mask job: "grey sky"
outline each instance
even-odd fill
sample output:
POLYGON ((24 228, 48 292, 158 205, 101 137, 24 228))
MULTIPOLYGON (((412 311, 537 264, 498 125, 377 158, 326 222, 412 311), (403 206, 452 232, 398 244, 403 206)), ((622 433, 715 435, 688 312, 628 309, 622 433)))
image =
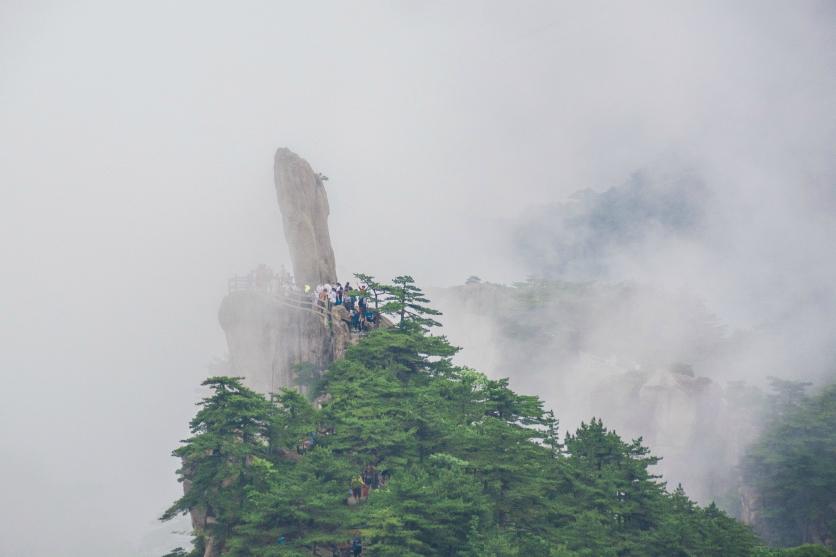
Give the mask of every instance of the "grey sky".
POLYGON ((623 182, 633 171, 675 155, 696 166, 724 201, 705 243, 725 248, 687 259, 709 299, 737 323, 757 321, 762 295, 740 302, 753 277, 776 274, 784 283, 797 269, 821 288, 833 277, 834 124, 834 4, 830 2, 204 2, 0 1, 0 343, 4 398, 0 410, 0 469, 7 481, 0 513, 0 555, 137 556, 156 515, 179 493, 169 452, 183 436, 208 361, 226 350, 215 315, 228 276, 264 262, 277 266, 287 258, 272 183, 272 154, 277 146, 288 146, 330 177, 331 229, 341 276, 363 269, 387 277, 408 271, 424 284, 458 284, 471 273, 503 282, 521 278, 527 270, 507 252, 511 223, 532 206, 559 201, 581 188, 603 189, 623 182), (725 244, 737 245, 747 264, 705 275, 720 253, 735 258, 725 244))

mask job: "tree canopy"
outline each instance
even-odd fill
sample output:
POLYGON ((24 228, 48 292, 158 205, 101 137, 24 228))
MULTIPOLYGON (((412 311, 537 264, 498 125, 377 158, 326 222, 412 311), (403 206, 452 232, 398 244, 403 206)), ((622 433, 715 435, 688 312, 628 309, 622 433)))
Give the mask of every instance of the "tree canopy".
POLYGON ((429 328, 441 326, 439 322, 435 321, 431 316, 440 316, 441 312, 428 306, 429 300, 424 295, 411 276, 404 275, 393 278, 391 285, 385 285, 384 290, 389 294, 380 310, 382 313, 397 316, 399 328, 405 328, 409 326, 416 326, 425 331, 429 328))
POLYGON ((263 557, 345 553, 353 536, 362 539, 365 555, 388 556, 525 557, 530 555, 564 557, 767 555, 750 530, 711 505, 703 509, 690 500, 680 487, 670 492, 651 469, 658 460, 639 439, 626 441, 595 417, 561 440, 557 420, 538 397, 514 393, 506 379, 494 379, 451 362, 457 350, 442 336, 429 335, 430 315, 435 315, 410 277, 399 277, 390 311, 402 314, 407 325, 373 330, 330 367, 320 380, 328 398, 320 409, 294 390, 283 389, 268 400, 231 377, 213 377, 203 383, 211 390, 191 424, 192 435, 173 454, 183 460, 179 479, 190 482, 190 489, 164 513, 163 520, 199 507, 214 518, 206 530, 197 531, 192 556, 200 555, 209 535, 224 556, 263 557), (384 479, 359 500, 351 495, 360 474, 372 469, 384 479))
POLYGON ((811 542, 833 544, 836 536, 836 385, 829 386, 816 396, 808 397, 803 390, 806 384, 773 380, 775 413, 771 424, 760 438, 746 453, 742 467, 744 483, 754 491, 758 530, 772 543, 785 546, 811 542))

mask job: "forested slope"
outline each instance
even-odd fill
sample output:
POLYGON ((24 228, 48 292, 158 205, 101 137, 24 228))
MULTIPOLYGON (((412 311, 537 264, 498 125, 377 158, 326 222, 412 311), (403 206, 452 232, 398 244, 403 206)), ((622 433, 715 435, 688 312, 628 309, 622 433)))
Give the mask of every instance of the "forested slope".
MULTIPOLYGON (((506 380, 492 380, 474 370, 454 365, 451 360, 457 349, 427 330, 434 322, 419 304, 406 304, 412 313, 394 303, 389 313, 403 316, 398 326, 373 330, 330 367, 310 401, 294 390, 284 390, 268 400, 231 377, 211 377, 204 384, 211 390, 191 424, 192 435, 174 454, 184 460, 180 478, 189 483, 189 490, 164 513, 164 519, 192 510, 210 517, 197 533, 193 551, 177 550, 170 555, 282 556, 287 555, 347 555, 362 543, 362 554, 378 556, 720 556, 768 555, 751 531, 712 505, 699 507, 680 489, 668 490, 651 472, 657 460, 638 440, 625 441, 596 418, 584 423, 572 434, 559 436, 557 420, 538 398, 510 391, 506 380)), ((413 300, 423 301, 417 288, 413 300)))
POLYGON ((836 534, 836 385, 831 385, 813 397, 805 395, 800 385, 787 384, 784 389, 785 397, 776 404, 778 410, 766 431, 746 453, 742 466, 744 483, 750 490, 754 527, 769 541, 778 545, 793 545, 801 543, 815 543, 833 545, 836 534))

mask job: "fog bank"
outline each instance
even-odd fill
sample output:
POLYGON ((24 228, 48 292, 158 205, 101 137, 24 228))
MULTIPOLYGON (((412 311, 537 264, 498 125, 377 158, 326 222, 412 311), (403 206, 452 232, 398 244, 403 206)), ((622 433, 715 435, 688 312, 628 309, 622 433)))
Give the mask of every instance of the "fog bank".
POLYGON ((226 351, 216 313, 228 277, 263 262, 277 267, 288 261, 272 184, 271 156, 277 146, 289 146, 329 177, 330 223, 340 277, 362 270, 385 278, 409 272, 423 285, 458 285, 470 274, 506 284, 537 273, 552 273, 550 243, 528 252, 515 239, 522 226, 541 223, 549 239, 549 210, 579 190, 599 192, 626 183, 634 172, 686 168, 707 188, 693 229, 670 233, 651 221, 629 246, 603 240, 594 266, 601 279, 647 282, 674 292, 683 287, 733 332, 762 326, 772 332, 754 345, 747 371, 762 364, 812 375, 825 368, 832 354, 834 162, 834 5, 829 2, 586 2, 327 3, 303 6, 287 2, 72 2, 6 0, 0 3, 0 257, 2 264, 0 363, 6 396, 0 410, 0 457, 9 485, 0 512, 0 555, 117 556, 153 555, 176 542, 154 519, 179 493, 170 452, 184 435, 207 363, 226 351))

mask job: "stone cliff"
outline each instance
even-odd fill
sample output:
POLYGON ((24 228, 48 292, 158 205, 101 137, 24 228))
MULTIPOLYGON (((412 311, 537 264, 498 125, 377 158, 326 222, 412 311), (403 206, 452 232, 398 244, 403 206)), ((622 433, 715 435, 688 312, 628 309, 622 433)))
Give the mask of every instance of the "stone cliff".
POLYGON ((275 186, 285 234, 290 251, 296 283, 300 286, 307 284, 312 286, 333 282, 337 279, 334 252, 331 245, 327 219, 329 215, 329 205, 321 175, 314 172, 308 162, 286 148, 279 148, 275 154, 274 165, 275 186))
POLYGON ((329 326, 326 316, 318 315, 313 308, 309 310, 286 304, 271 294, 257 291, 239 291, 231 293, 223 299, 219 312, 219 321, 226 335, 232 370, 235 375, 244 377, 249 387, 264 393, 276 391, 280 388, 293 385, 294 365, 302 363, 310 363, 320 370, 325 369, 336 356, 337 336, 349 334, 347 326, 340 322, 333 323, 333 327, 329 326))
MULTIPOLYGON (((244 281, 244 287, 232 288, 220 305, 219 322, 226 335, 232 374, 243 377, 250 387, 263 393, 274 392, 281 388, 294 385, 295 365, 308 363, 321 372, 344 353, 349 344, 357 340, 348 327, 348 312, 341 306, 326 312, 312 303, 311 297, 285 283, 276 289, 271 278, 256 275, 256 281, 244 281)), ((336 281, 335 261, 327 223, 329 209, 327 197, 321 176, 315 173, 307 161, 285 148, 279 148, 275 156, 275 186, 285 234, 292 260, 294 278, 298 287, 321 284, 336 281)), ((215 520, 212 508, 197 506, 189 510, 194 531, 203 533, 204 547, 203 557, 217 557, 224 549, 208 531, 215 520)), ((185 475, 184 492, 190 489, 190 463, 184 462, 185 475)))
MULTIPOLYGON (((221 303, 218 320, 226 335, 232 373, 244 377, 250 387, 265 393, 293 384, 295 365, 303 363, 310 364, 323 371, 334 359, 339 357, 352 340, 343 308, 335 308, 328 316, 310 306, 299 291, 288 295, 268 289, 251 288, 230 292, 221 303)), ((285 147, 276 151, 274 168, 275 186, 286 239, 292 259, 293 273, 297 286, 321 284, 337 280, 335 261, 327 222, 329 211, 328 200, 321 176, 313 171, 309 163, 285 147)))

